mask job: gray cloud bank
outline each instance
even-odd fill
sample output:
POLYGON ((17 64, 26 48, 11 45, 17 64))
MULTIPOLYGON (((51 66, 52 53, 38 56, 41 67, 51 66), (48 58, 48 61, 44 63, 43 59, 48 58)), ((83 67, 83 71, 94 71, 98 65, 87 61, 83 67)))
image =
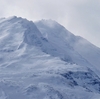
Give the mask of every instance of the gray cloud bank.
POLYGON ((87 39, 91 42, 100 47, 100 32, 99 34, 100 30, 100 0, 15 0, 0 0, 0 17, 7 17, 12 16, 14 15, 23 17, 34 21, 42 19, 51 19, 55 20, 65 26, 68 30, 77 35, 79 35, 87 39))

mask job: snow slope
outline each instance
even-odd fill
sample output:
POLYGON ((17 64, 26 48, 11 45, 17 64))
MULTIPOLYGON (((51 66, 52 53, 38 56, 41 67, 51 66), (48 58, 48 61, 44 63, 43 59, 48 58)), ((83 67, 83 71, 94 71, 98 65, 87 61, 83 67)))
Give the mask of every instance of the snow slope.
MULTIPOLYGON (((88 58, 85 58, 85 52, 83 53, 76 47, 80 45, 80 43, 78 37, 75 36, 69 32, 62 26, 56 22, 51 20, 46 21, 44 20, 38 22, 34 24, 32 21, 18 17, 14 16, 14 17, 0 19, 0 99, 99 99, 100 95, 100 80, 99 75, 95 72, 97 67, 99 68, 97 65, 95 68, 95 65, 88 58), (75 39, 79 44, 79 45, 75 46, 75 39)), ((92 45, 92 50, 96 50, 99 54, 99 48, 96 47, 92 45)), ((87 44, 83 44, 84 47, 87 44)), ((95 51, 94 54, 96 54, 95 51)))
MULTIPOLYGON (((44 37, 50 42, 54 45, 55 45, 57 49, 61 49, 63 51, 61 51, 64 57, 67 58, 65 57, 69 56, 68 59, 69 59, 75 63, 81 65, 86 66, 92 69, 98 73, 100 76, 100 65, 99 67, 100 61, 100 48, 97 47, 89 42, 83 38, 79 36, 76 36, 70 32, 64 27, 58 23, 52 20, 41 20, 34 23, 36 24, 36 25, 41 32, 44 37), (65 55, 67 56, 64 56, 65 55)), ((61 57, 60 55, 59 57, 61 57)))

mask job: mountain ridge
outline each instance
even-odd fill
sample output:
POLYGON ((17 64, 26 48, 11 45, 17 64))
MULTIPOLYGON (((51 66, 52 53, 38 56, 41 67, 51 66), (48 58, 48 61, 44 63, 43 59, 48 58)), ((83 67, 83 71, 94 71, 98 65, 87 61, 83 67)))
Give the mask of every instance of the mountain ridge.
POLYGON ((14 16, 14 17, 7 18, 9 19, 4 18, 0 20, 0 98, 5 99, 23 99, 21 98, 28 99, 67 99, 77 99, 96 99, 94 98, 99 99, 100 95, 100 79, 99 74, 97 68, 99 68, 99 65, 95 66, 97 64, 99 64, 99 62, 92 59, 95 55, 95 59, 100 57, 98 54, 100 52, 98 48, 89 43, 80 37, 78 37, 72 34, 61 25, 54 21, 50 20, 48 20, 49 22, 45 21, 45 25, 43 19, 41 24, 40 25, 40 21, 36 22, 29 21, 26 19, 22 19, 24 18, 14 16), (88 57, 86 56, 88 51, 91 56, 88 57), (91 54, 91 49, 93 52, 92 56, 91 54))
MULTIPOLYGON (((54 44, 54 42, 58 43, 55 45, 57 45, 61 44, 59 45, 64 45, 64 46, 62 46, 66 48, 67 51, 67 48, 65 47, 64 43, 68 45, 69 47, 73 49, 83 57, 83 59, 87 60, 90 64, 93 64, 97 69, 100 69, 100 68, 97 67, 99 67, 99 58, 98 60, 97 64, 98 62, 98 64, 95 65, 96 64, 92 62, 93 60, 94 55, 92 54, 93 52, 94 54, 98 49, 99 54, 100 52, 100 48, 97 47, 92 44, 86 40, 81 37, 73 35, 73 34, 68 31, 63 27, 63 29, 59 29, 59 30, 58 32, 58 28, 53 29, 55 28, 54 27, 52 28, 48 26, 48 28, 45 28, 45 24, 43 24, 47 21, 43 22, 45 21, 40 21, 39 23, 39 21, 35 23, 36 25, 39 29, 44 37, 47 37, 44 35, 48 35, 47 36, 48 41, 50 39, 51 42, 52 40, 54 44), (89 56, 85 56, 87 55, 87 53, 91 54, 91 57, 87 58, 89 56), (93 48, 95 51, 96 49, 96 51, 92 52, 91 52, 93 48), (60 44, 59 40, 60 40, 61 39, 62 43, 60 44), (59 39, 58 40, 59 36, 59 35, 61 36, 60 37, 61 38, 59 39), (89 60, 89 58, 90 60, 92 56, 92 61, 89 60), (62 35, 61 35, 60 34, 65 34, 64 36, 62 35), (88 48, 88 49, 85 48, 89 47, 88 48), (53 34, 54 32, 54 36, 53 34), (56 37, 55 35, 56 33, 56 37), (49 39, 48 37, 49 35, 49 39), (51 39, 50 37, 51 35, 51 39), (55 40, 56 38, 56 42, 55 40), (65 33, 62 33, 63 32, 65 33), (85 50, 82 50, 83 49, 85 50)), ((98 56, 97 53, 96 56, 98 56)), ((80 64, 81 65, 84 63, 80 64)))

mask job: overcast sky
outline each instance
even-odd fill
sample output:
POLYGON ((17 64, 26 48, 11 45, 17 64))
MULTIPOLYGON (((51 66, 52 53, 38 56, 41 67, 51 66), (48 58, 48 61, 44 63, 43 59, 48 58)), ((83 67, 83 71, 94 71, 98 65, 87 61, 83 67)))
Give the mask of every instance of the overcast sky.
POLYGON ((55 20, 64 26, 70 31, 76 35, 79 35, 85 38, 94 44, 100 47, 100 12, 100 0, 0 0, 0 17, 18 16, 26 18, 30 20, 37 21, 35 20, 46 19, 51 19, 55 20))

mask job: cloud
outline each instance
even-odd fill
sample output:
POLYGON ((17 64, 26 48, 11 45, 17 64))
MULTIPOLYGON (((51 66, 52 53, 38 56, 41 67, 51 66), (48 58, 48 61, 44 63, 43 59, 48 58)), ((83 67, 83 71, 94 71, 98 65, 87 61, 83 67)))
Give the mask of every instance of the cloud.
POLYGON ((99 42, 100 42, 99 38, 100 36, 100 32, 99 34, 100 28, 100 19, 99 21, 100 13, 99 11, 100 7, 100 0, 65 0, 0 0, 0 17, 5 17, 12 16, 14 15, 23 17, 33 21, 41 19, 52 19, 57 21, 66 27, 68 30, 77 35, 80 35, 87 39, 91 42, 99 46, 100 46, 99 42))

